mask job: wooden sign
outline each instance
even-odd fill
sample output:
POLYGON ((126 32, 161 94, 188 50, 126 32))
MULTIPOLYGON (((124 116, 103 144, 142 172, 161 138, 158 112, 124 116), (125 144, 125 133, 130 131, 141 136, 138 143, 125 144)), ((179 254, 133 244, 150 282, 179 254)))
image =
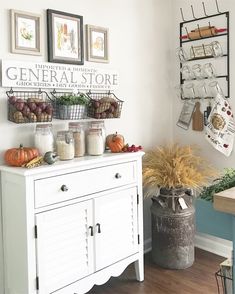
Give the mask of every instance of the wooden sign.
POLYGON ((113 90, 117 89, 119 83, 119 79, 117 71, 109 69, 73 65, 52 63, 25 62, 21 61, 7 60, 2 60, 2 87, 12 87, 17 88, 21 87, 28 88, 42 88, 76 90, 74 89, 83 90, 113 90))

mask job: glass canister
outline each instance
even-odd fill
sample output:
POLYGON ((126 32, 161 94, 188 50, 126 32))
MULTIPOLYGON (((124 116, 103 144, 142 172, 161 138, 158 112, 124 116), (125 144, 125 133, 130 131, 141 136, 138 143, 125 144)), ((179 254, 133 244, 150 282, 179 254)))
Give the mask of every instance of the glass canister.
POLYGON ((73 134, 74 141, 74 145, 75 157, 79 157, 84 156, 85 152, 85 136, 84 129, 82 124, 77 122, 70 122, 69 125, 69 132, 70 130, 73 134))
POLYGON ((103 139, 103 150, 105 150, 106 135, 106 131, 104 121, 91 121, 89 127, 89 129, 99 129, 101 130, 101 134, 103 139))
POLYGON ((102 134, 102 129, 89 129, 87 135, 87 151, 88 155, 100 155, 104 153, 104 144, 102 134))
POLYGON ((34 143, 35 147, 39 150, 39 153, 43 156, 46 152, 50 151, 54 151, 54 139, 52 131, 52 125, 50 124, 37 124, 36 127, 34 137, 34 143))
POLYGON ((57 133, 56 145, 57 153, 58 155, 60 160, 70 160, 74 158, 74 142, 73 133, 70 131, 60 131, 58 132, 57 133))

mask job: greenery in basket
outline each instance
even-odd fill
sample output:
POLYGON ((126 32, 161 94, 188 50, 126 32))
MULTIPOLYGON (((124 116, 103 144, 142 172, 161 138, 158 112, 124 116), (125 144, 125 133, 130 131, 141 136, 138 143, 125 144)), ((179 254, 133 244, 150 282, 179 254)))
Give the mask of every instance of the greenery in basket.
POLYGON ((235 186, 235 169, 231 168, 228 168, 224 169, 224 175, 217 179, 212 182, 214 183, 206 187, 204 187, 200 194, 200 197, 208 201, 212 201, 213 203, 213 196, 214 194, 225 190, 231 188, 235 186))
POLYGON ((143 162, 143 180, 145 191, 145 197, 151 196, 160 188, 172 189, 185 188, 191 188, 199 190, 208 183, 211 179, 217 175, 216 170, 209 165, 207 161, 198 155, 198 147, 189 145, 181 146, 177 144, 168 144, 170 145, 157 147, 149 151, 144 155, 143 162))
POLYGON ((57 101, 59 105, 68 105, 66 106, 73 105, 88 105, 89 99, 85 94, 81 93, 78 95, 64 95, 57 98, 57 101))

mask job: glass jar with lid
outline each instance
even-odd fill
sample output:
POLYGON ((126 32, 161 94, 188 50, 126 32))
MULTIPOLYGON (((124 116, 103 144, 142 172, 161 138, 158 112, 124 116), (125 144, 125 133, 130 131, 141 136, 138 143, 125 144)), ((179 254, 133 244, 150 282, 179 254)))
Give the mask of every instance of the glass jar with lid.
POLYGON ((88 155, 100 155, 104 153, 104 144, 102 134, 102 129, 89 129, 87 135, 87 151, 88 155))
POLYGON ((46 152, 50 151, 54 151, 54 139, 52 131, 52 125, 50 124, 37 124, 36 127, 34 137, 34 143, 35 147, 39 150, 39 153, 43 156, 46 152))
POLYGON ((79 157, 84 156, 85 152, 85 137, 84 128, 82 124, 77 122, 69 122, 69 132, 70 130, 73 134, 74 141, 74 145, 75 157, 79 157))
POLYGON ((103 139, 103 150, 105 150, 106 135, 106 131, 104 121, 91 121, 89 127, 89 129, 99 129, 101 130, 101 134, 103 139))
POLYGON ((60 131, 58 132, 57 133, 56 145, 57 153, 58 155, 60 160, 70 160, 74 158, 74 144, 73 133, 70 131, 60 131))

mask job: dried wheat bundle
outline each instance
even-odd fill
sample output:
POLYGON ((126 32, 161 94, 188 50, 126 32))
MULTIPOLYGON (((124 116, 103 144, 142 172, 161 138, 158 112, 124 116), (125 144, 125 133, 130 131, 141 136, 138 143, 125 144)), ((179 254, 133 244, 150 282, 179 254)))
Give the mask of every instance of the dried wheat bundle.
MULTIPOLYGON (((181 146, 177 144, 172 144, 170 145, 157 147, 146 153, 143 159, 143 177, 144 187, 154 189, 163 187, 168 189, 184 187, 185 188, 189 188, 200 189, 218 174, 215 169, 210 166, 207 161, 198 155, 198 147, 189 145, 181 146)), ((145 196, 150 196, 147 192, 145 196)))

